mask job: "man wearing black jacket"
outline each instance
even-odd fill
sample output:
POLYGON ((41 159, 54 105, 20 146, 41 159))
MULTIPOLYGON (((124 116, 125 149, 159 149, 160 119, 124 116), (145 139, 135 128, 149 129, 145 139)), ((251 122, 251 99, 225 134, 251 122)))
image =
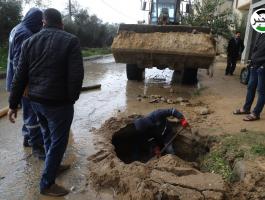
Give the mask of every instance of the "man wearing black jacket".
POLYGON ((265 35, 264 33, 262 34, 258 34, 254 47, 252 51, 251 61, 250 74, 250 79, 248 83, 248 88, 245 103, 243 107, 243 108, 235 110, 233 113, 237 115, 242 114, 248 114, 244 119, 244 121, 252 121, 259 120, 260 118, 260 113, 262 112, 265 102, 265 35), (250 114, 251 107, 255 98, 256 90, 258 91, 258 99, 255 107, 251 113, 250 114))
POLYGON ((45 164, 40 183, 40 190, 41 194, 53 196, 62 196, 68 194, 68 190, 54 183, 57 174, 68 167, 60 164, 67 146, 70 128, 72 122, 74 110, 73 105, 78 98, 81 90, 84 73, 82 57, 78 38, 73 35, 63 31, 62 18, 60 12, 54 9, 46 9, 43 15, 44 28, 38 33, 24 42, 22 48, 18 66, 13 81, 9 101, 9 112, 8 114, 10 121, 14 123, 17 113, 17 107, 27 85, 28 85, 28 96, 31 101, 33 109, 37 115, 40 123, 44 140, 45 151, 46 155, 45 164))
POLYGON ((243 42, 240 37, 240 32, 236 32, 235 35, 235 37, 231 38, 229 41, 227 49, 227 65, 225 75, 229 75, 227 74, 233 75, 234 72, 236 67, 236 63, 238 59, 241 55, 244 49, 244 45, 243 42))

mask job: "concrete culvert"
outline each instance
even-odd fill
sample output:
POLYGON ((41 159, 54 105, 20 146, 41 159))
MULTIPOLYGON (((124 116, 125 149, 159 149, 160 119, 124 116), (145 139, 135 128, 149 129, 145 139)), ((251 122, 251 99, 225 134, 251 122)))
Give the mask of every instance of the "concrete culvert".
MULTIPOLYGON (((146 138, 144 133, 140 133, 136 131, 132 123, 122 128, 113 135, 112 139, 112 143, 115 148, 116 153, 118 158, 127 164, 131 163, 135 161, 139 161, 145 163, 155 157, 154 148, 158 145, 159 141, 157 141, 153 138, 146 138)), ((200 156, 205 154, 209 152, 209 149, 206 140, 200 136, 191 132, 190 130, 183 130, 176 138, 172 143, 173 151, 163 153, 162 156, 168 154, 168 153, 173 154, 186 161, 192 162, 196 162, 200 156)), ((172 129, 172 133, 170 138, 175 135, 175 133, 179 132, 182 128, 179 123, 169 122, 172 129)), ((161 149, 164 147, 162 145, 161 149)))

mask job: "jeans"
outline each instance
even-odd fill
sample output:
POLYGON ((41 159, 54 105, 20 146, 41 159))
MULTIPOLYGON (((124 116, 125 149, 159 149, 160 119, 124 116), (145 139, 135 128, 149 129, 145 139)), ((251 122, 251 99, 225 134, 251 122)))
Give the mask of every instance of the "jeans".
POLYGON ((229 74, 231 74, 231 76, 234 72, 236 67, 237 59, 236 57, 229 57, 228 55, 227 60, 226 75, 229 74))
POLYGON ((265 70, 263 66, 259 67, 251 67, 250 70, 250 81, 249 79, 247 94, 245 104, 243 108, 246 111, 250 111, 251 107, 255 97, 256 92, 256 88, 258 92, 258 98, 257 103, 253 111, 253 114, 255 114, 255 116, 260 117, 260 113, 262 112, 265 102, 265 70))
POLYGON ((73 118, 74 110, 73 105, 53 106, 47 106, 36 102, 32 102, 32 106, 38 117, 41 125, 42 133, 43 134, 45 151, 46 155, 45 164, 40 183, 40 189, 43 190, 50 187, 51 185, 55 183, 56 175, 58 168, 59 167, 66 149, 68 142, 70 129, 73 118))
POLYGON ((41 132, 39 121, 36 114, 35 113, 32 108, 32 106, 29 99, 27 97, 23 97, 22 100, 23 118, 24 123, 22 129, 22 135, 29 138, 29 144, 32 146, 36 146, 43 145, 43 138, 41 132))

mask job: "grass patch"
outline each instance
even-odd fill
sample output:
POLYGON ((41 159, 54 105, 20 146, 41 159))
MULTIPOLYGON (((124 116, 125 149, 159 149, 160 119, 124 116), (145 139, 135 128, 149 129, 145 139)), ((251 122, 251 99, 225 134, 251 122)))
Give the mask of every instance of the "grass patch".
POLYGON ((248 132, 227 136, 221 136, 216 138, 217 144, 213 147, 208 155, 204 156, 201 160, 201 169, 204 171, 220 174, 225 180, 229 181, 233 181, 234 176, 232 168, 235 161, 238 160, 252 160, 256 158, 261 156, 265 156, 265 133, 253 132, 248 132))
POLYGON ((83 50, 82 49, 82 53, 83 57, 86 57, 98 55, 104 55, 109 54, 111 53, 111 49, 109 48, 88 48, 83 50))
POLYGON ((265 145, 263 144, 258 144, 251 147, 251 152, 256 155, 261 156, 265 156, 265 145))
POLYGON ((208 172, 220 174, 224 179, 229 180, 231 179, 232 175, 232 170, 227 160, 224 159, 222 153, 221 153, 217 151, 214 151, 212 152, 203 159, 205 159, 202 164, 202 170, 204 171, 208 171, 208 172))
POLYGON ((4 47, 0 47, 0 72, 2 71, 6 71, 7 64, 7 60, 8 50, 6 47, 2 48, 4 47))
MULTIPOLYGON (((87 49, 82 50, 82 53, 83 57, 87 57, 97 55, 103 55, 112 53, 110 48, 89 48, 87 49)), ((8 49, 5 47, 0 47, 0 71, 6 71, 7 63, 8 49)))

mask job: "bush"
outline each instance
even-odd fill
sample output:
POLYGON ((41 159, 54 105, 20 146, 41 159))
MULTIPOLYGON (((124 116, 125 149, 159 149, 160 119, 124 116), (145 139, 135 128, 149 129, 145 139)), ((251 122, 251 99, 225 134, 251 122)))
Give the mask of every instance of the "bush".
POLYGON ((4 71, 6 70, 7 62, 8 49, 4 47, 1 48, 0 46, 0 71, 4 71))
POLYGON ((7 44, 9 34, 13 27, 17 25, 19 23, 22 16, 21 15, 22 8, 21 3, 22 5, 21 1, 15 0, 0 0, 0 21, 1 19, 0 28, 0 47, 6 45, 6 42, 7 44))
POLYGON ((213 34, 220 35, 221 35, 227 38, 231 37, 232 33, 231 34, 230 26, 233 22, 233 16, 232 11, 231 9, 227 9, 223 10, 221 8, 223 5, 224 1, 220 0, 203 0, 201 4, 199 0, 195 0, 193 7, 194 8, 194 12, 186 17, 184 18, 184 22, 182 23, 195 26, 203 26, 211 28, 213 34))

